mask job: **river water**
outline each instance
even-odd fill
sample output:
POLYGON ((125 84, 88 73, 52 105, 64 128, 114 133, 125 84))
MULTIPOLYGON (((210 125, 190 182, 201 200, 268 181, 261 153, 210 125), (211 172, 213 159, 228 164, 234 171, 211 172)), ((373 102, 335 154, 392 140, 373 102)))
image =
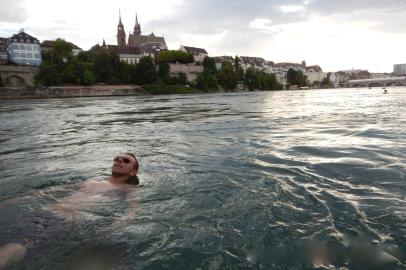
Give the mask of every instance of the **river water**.
POLYGON ((382 88, 360 89, 229 93, 189 95, 23 100, 0 101, 0 247, 9 243, 19 243, 25 254, 8 265, 7 269, 406 269, 406 109, 406 88, 388 88, 389 94, 383 94, 382 88), (84 180, 91 177, 108 178, 114 155, 128 151, 135 152, 140 164, 139 177, 141 185, 135 189, 101 192, 71 203, 69 211, 61 211, 58 206, 74 197, 84 180))

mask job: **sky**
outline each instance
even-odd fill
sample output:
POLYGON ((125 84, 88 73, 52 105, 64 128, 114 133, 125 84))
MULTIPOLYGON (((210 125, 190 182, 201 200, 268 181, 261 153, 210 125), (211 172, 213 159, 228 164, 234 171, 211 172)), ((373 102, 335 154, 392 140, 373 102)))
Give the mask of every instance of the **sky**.
POLYGON ((41 41, 62 38, 86 50, 105 39, 108 44, 117 44, 116 38, 119 8, 127 35, 134 27, 136 13, 141 24, 142 33, 164 36, 169 49, 178 49, 182 45, 205 48, 210 56, 230 55, 261 57, 269 61, 301 63, 304 59, 308 65, 320 65, 325 72, 353 69, 367 69, 371 72, 392 72, 394 64, 406 63, 406 0, 203 0, 114 0, 82 1, 76 0, 65 1, 55 0, 0 0, 0 37, 9 37, 23 28, 25 32, 37 38, 41 41))

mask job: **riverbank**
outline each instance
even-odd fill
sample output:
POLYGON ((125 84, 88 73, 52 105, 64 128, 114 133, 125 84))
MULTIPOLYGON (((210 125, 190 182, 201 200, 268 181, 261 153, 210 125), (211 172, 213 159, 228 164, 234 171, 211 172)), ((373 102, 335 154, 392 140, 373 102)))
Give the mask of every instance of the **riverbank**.
POLYGON ((145 95, 185 94, 206 93, 208 91, 203 91, 195 88, 183 85, 169 85, 157 83, 140 86, 136 85, 104 85, 82 86, 66 86, 44 87, 0 87, 0 99, 20 99, 43 98, 54 98, 87 97, 110 96, 122 96, 145 95))
POLYGON ((53 98, 76 97, 85 97, 108 96, 120 96, 139 95, 144 94, 144 90, 140 86, 132 85, 96 85, 92 86, 69 86, 47 87, 37 87, 39 88, 31 87, 18 88, 16 87, 0 87, 0 99, 14 99, 37 98, 53 98))
MULTIPOLYGON (((213 92, 224 92, 224 90, 208 90, 204 91, 199 89, 184 85, 171 85, 158 83, 139 86, 137 85, 104 85, 82 86, 64 86, 42 87, 0 87, 0 100, 9 99, 21 99, 44 98, 60 98, 83 97, 116 96, 152 95, 184 94, 193 94, 213 92)), ((245 92, 250 90, 239 88, 232 92, 245 92)), ((316 90, 318 89, 311 88, 308 90, 316 90)))

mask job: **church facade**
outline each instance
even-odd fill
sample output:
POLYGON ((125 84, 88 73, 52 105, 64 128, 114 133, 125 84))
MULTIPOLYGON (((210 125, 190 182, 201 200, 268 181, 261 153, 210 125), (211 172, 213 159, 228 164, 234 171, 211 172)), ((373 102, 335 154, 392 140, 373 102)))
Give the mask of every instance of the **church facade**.
POLYGON ((106 45, 103 40, 103 47, 107 47, 108 49, 116 51, 119 55, 121 61, 124 61, 130 64, 134 64, 138 63, 141 58, 145 56, 149 56, 153 57, 156 53, 167 50, 166 43, 164 37, 155 36, 154 33, 147 35, 142 35, 141 26, 138 20, 137 14, 135 20, 135 25, 132 33, 130 32, 127 39, 126 33, 121 18, 121 12, 119 15, 119 22, 117 28, 117 45, 106 45))

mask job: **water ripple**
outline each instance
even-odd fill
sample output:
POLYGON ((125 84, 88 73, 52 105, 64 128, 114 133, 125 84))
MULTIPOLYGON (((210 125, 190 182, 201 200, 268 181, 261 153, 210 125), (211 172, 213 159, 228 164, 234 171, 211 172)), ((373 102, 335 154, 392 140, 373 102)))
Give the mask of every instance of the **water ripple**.
POLYGON ((0 168, 1 172, 0 207, 0 243, 20 243, 28 247, 24 259, 15 265, 16 269, 89 269, 91 264, 100 269, 406 269, 406 202, 405 191, 406 137, 403 131, 406 121, 405 105, 406 101, 405 88, 391 88, 385 97, 374 90, 341 90, 231 93, 149 97, 127 97, 8 101, 0 104, 0 168), (80 190, 81 183, 87 178, 97 176, 104 179, 108 176, 113 156, 124 151, 133 151, 139 158, 141 186, 130 192, 110 192, 85 196, 80 190))

